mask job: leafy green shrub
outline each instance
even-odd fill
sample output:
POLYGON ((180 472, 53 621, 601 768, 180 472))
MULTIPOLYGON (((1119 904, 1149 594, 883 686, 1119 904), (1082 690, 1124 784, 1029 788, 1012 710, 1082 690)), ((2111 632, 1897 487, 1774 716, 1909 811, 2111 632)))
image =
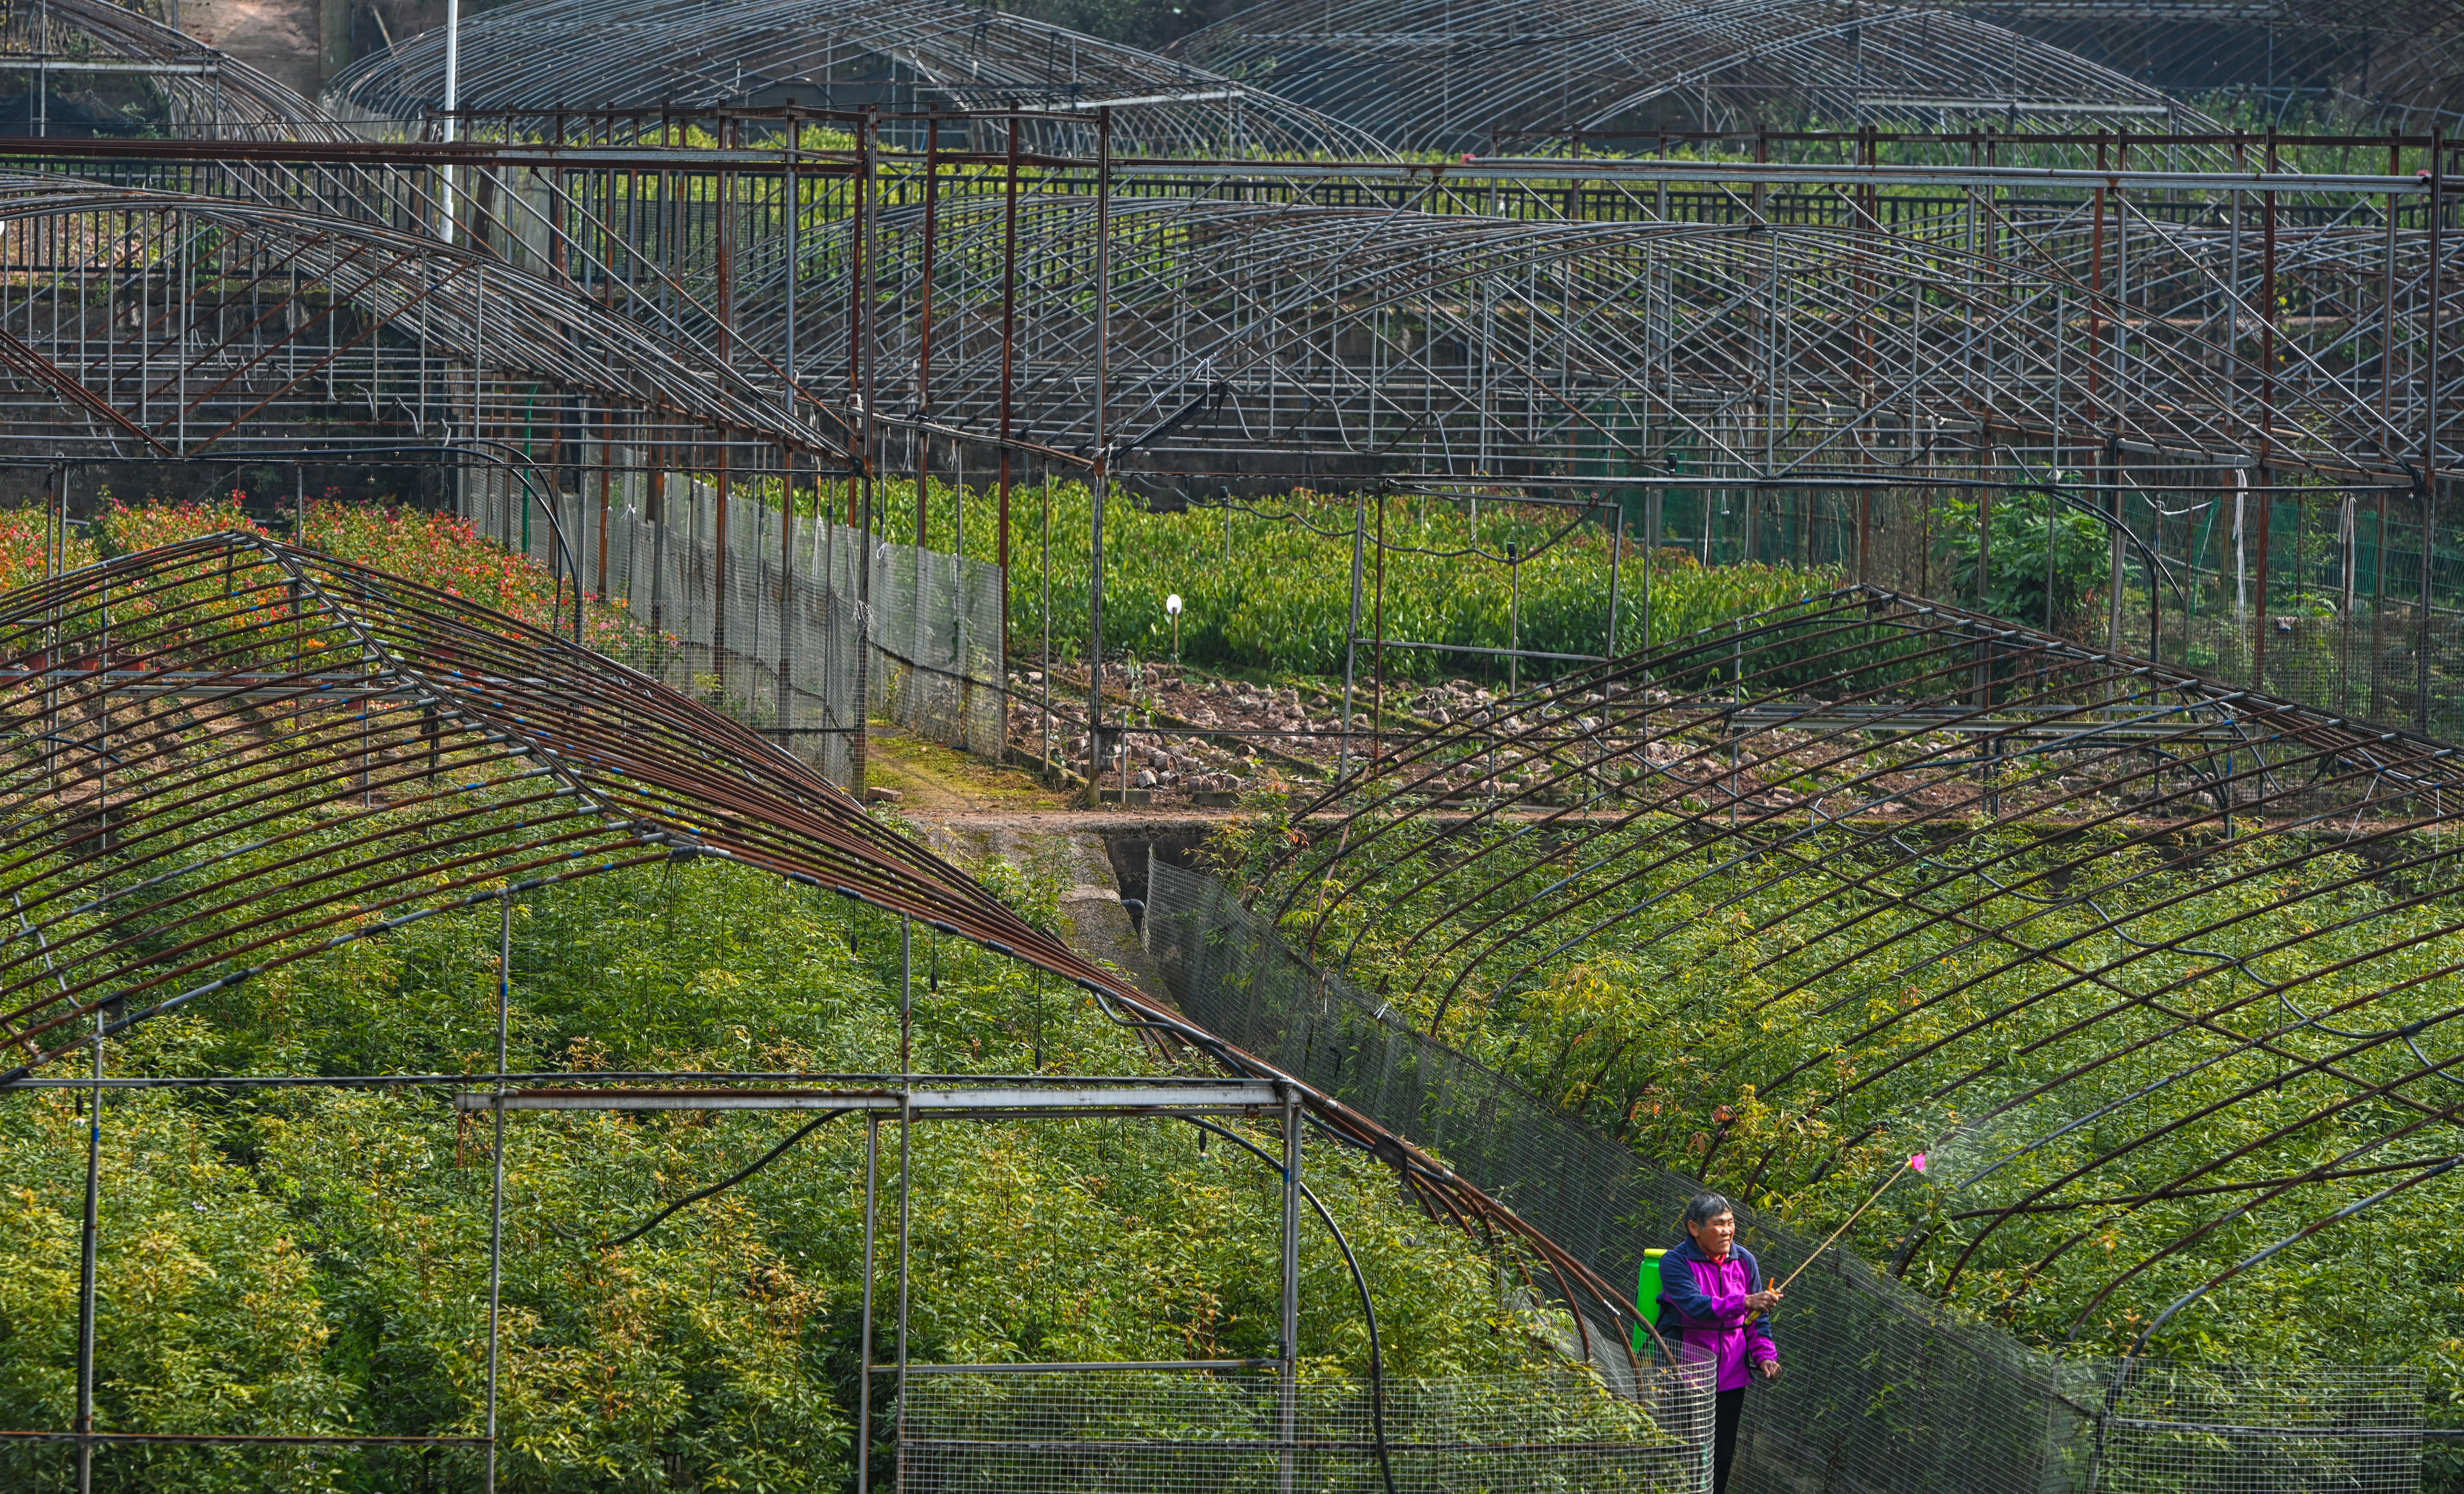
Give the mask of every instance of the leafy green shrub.
POLYGON ((2075 631, 2095 606, 2110 575, 2110 532, 2096 516, 2057 501, 2043 489, 2014 489, 1996 494, 1991 506, 1991 539, 1983 592, 1977 582, 1977 506, 1972 498, 1954 498, 1947 506, 1941 530, 1947 549, 1947 578, 1955 583, 1957 601, 1992 615, 2038 626, 2048 626, 2048 585, 2051 581, 2052 628, 2075 631))
MULTIPOLYGON (((2356 880, 2362 862, 2329 856, 2286 868, 2223 844, 2176 866, 2163 847, 2113 846, 2094 900, 2050 897, 2028 878, 2080 854, 2018 827, 1961 848, 1961 859, 2006 858, 1958 890, 1955 918, 1905 861, 1943 870, 1920 843, 1857 849, 1842 829, 1738 858, 1734 842, 1698 850, 1662 819, 1540 859, 1460 831, 1427 854, 1353 868, 1287 922, 1403 1014, 1669 1164, 1826 1236, 1915 1150, 1934 1153, 1930 1173, 1903 1180, 1861 1219, 1846 1243, 1925 1289, 2072 1354, 2119 1351, 2170 1301, 2255 1251, 2387 1183, 2383 1176, 2277 1197, 2249 1184, 2354 1154, 2363 1162, 2441 1153, 2404 1097, 2371 1092, 2321 1118, 2321 1103, 2409 1072, 2417 1061, 2394 1046, 2364 1058, 2347 1037, 2310 1028, 2298 1014, 2346 1012, 2324 1025, 2379 1030, 2437 1019, 2453 1006, 2452 979, 2429 978, 2464 955, 2464 892, 2407 903, 2412 890, 2356 880), (2228 1009, 2269 1043, 2213 1043, 2176 1012, 2228 1009), (2133 1198, 2131 1193, 2192 1174, 2226 1192, 2133 1198), (1993 1212, 2040 1198, 2109 1195, 2104 1206, 1993 1212), (2124 1278, 2123 1270, 2177 1239, 2188 1247, 2124 1278), (2090 1182, 2061 1192, 2073 1170, 2094 1165, 2090 1182), (2351 1063, 2368 1078, 2324 1074, 2351 1063)), ((2156 1351, 2195 1361, 2407 1363, 2425 1372, 2435 1407, 2464 1408, 2464 1175, 2447 1174, 2245 1272, 2168 1326, 2156 1351)), ((1263 829, 1234 848, 1260 877, 1273 838, 1263 829)))
MULTIPOLYGON (((114 1095, 105 1110, 99 1425, 106 1430, 473 1436, 483 1406, 490 1126, 457 1117, 437 1089, 145 1091, 114 1095)), ((607 1245, 666 1204, 739 1171, 810 1118, 809 1114, 517 1114, 507 1125, 503 1487, 516 1490, 845 1487, 853 1439, 865 1131, 853 1117, 826 1124, 738 1187, 683 1210, 633 1243, 607 1245)), ((1277 1331, 1279 1200, 1271 1171, 1242 1151, 1161 1121, 923 1125, 914 1132, 914 1356, 932 1361, 1270 1356, 1277 1331)), ((511 1039, 514 1068, 894 1069, 898 922, 743 868, 694 865, 617 872, 529 895, 517 910, 511 1039)), ((443 916, 270 971, 216 1004, 140 1027, 111 1048, 113 1072, 445 1072, 493 1069, 495 911, 443 916)), ((1388 1363, 1397 1374, 1536 1372, 1548 1359, 1494 1263, 1464 1236, 1404 1208, 1379 1163, 1317 1147, 1309 1170, 1375 1287, 1388 1363)), ((0 1417, 17 1428, 69 1424, 83 1136, 75 1096, 53 1090, 0 1107, 0 1164, 13 1183, 0 1215, 0 1417)), ((1137 1072, 1156 1066, 1133 1036, 1014 962, 918 931, 914 1043, 921 1070, 1137 1072)), ((99 1454, 106 1489, 375 1489, 467 1483, 473 1454, 112 1447, 99 1454)), ((1320 1230, 1304 1241, 1303 1341, 1322 1376, 1357 1377, 1368 1348, 1350 1275, 1320 1230)), ((30 1487, 60 1466, 54 1449, 0 1447, 0 1484, 30 1487)), ((1031 918, 1053 917, 1052 879, 1008 868, 997 887, 1031 918)), ((895 1214, 895 1128, 885 1138, 885 1208, 895 1214)))

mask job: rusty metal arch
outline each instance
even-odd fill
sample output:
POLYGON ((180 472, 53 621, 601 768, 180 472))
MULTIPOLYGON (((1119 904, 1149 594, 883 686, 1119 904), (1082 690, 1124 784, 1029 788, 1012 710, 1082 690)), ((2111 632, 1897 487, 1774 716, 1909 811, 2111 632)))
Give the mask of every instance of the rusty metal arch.
MULTIPOLYGON (((2194 1283, 2206 1255, 2327 1212, 2364 1178, 2391 1197, 2444 1174, 2464 1124, 2464 1008, 2441 994, 2464 969, 2464 755, 2452 745, 1918 599, 1854 586, 1578 671, 1399 746, 1355 780, 1294 810, 1309 831, 1258 868, 1284 927, 1440 1037, 1462 1037, 1466 1000, 1490 1012, 1473 1035, 1512 1058, 1525 1038, 1558 1030, 1522 997, 1594 956, 1659 969, 1706 922, 1733 922, 1744 1018, 1802 1033, 1775 1057, 1742 1043, 1694 1053, 1701 1089, 1763 1116, 1734 1137, 1695 1113, 1710 1143, 1691 1166, 1754 1194, 1795 1194, 1877 1150, 1943 1140, 1968 1150, 1939 1213, 1900 1240, 1897 1267, 1947 1297, 1970 1289, 2017 1299, 2113 1219, 2131 1219, 2143 1241, 2062 1308, 2079 1325, 2124 1283, 2194 1283)), ((1589 1082, 1547 1072, 1610 1125, 1627 1125, 1656 1071, 1611 1055, 1589 1082)))
MULTIPOLYGON (((756 731, 601 655, 431 588, 256 536, 222 533, 90 566, 0 597, 0 879, 14 921, 0 948, 0 1044, 13 1058, 0 1089, 87 1045, 97 1019, 105 1036, 204 1000, 291 962, 502 895, 630 866, 719 857, 928 924, 1080 986, 1118 1020, 1188 1046, 1236 1075, 1286 1079, 1023 920, 970 877, 866 812, 756 731)), ((1631 1322, 1632 1304, 1507 1209, 1368 1117, 1309 1090, 1309 1113, 1333 1138, 1383 1158, 1433 1216, 1519 1241, 1590 1320, 1631 1322)))

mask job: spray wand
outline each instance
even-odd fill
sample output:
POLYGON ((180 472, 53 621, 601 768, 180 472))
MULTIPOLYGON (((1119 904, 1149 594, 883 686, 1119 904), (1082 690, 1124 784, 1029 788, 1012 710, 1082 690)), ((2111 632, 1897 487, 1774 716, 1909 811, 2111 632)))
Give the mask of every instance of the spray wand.
POLYGON ((1910 1172, 1923 1174, 1926 1167, 1926 1156, 1923 1152, 1911 1155, 1902 1167, 1894 1170, 1870 1197, 1779 1285, 1783 1293, 1789 1285, 1834 1243, 1902 1176, 1910 1172))
POLYGON ((1895 1169, 1865 1201, 1787 1277, 1779 1285, 1777 1289, 1784 1294, 1789 1285, 1809 1266, 1825 1252, 1902 1176, 1910 1172, 1924 1174, 1926 1169, 1926 1155, 1923 1152, 1910 1155, 1901 1168, 1895 1169))

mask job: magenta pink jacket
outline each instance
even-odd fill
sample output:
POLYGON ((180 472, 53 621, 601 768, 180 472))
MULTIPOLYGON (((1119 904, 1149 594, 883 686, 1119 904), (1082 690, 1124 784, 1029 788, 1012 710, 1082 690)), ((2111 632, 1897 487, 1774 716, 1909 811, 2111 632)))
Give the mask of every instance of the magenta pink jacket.
POLYGON ((1740 1244, 1732 1244, 1725 1262, 1712 1262, 1689 1238, 1668 1251, 1661 1261, 1661 1330, 1685 1361, 1710 1360, 1716 1365, 1716 1388, 1723 1391, 1743 1388, 1754 1380, 1749 1361, 1776 1362, 1777 1356, 1767 1315, 1756 1315, 1745 1306, 1745 1298, 1762 1287, 1762 1275, 1753 1254, 1740 1244))

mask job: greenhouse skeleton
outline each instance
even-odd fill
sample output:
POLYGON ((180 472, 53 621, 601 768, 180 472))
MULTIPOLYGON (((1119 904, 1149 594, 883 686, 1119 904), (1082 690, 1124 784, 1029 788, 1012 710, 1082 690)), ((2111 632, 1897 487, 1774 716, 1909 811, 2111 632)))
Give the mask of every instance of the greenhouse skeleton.
MULTIPOLYGON (((1479 126, 1566 153, 1444 163, 1389 156, 1369 121, 1116 48, 1087 77, 1068 34, 1003 20, 994 81, 935 8, 830 12, 852 31, 824 48, 824 77, 906 47, 910 70, 858 109, 715 97, 493 98, 444 117, 413 88, 356 118, 404 126, 376 141, 129 11, 50 0, 22 47, 48 96, 62 26, 174 87, 175 140, 25 140, 0 190, 0 462, 67 471, 92 466, 449 462, 462 485, 493 469, 574 597, 607 588, 601 537, 618 481, 666 496, 671 474, 712 473, 719 576, 754 483, 776 483, 789 524, 839 513, 871 545, 885 478, 914 475, 917 544, 931 543, 927 477, 996 472, 1004 572, 1014 475, 1076 474, 1108 489, 1249 492, 1307 486, 1465 501, 1569 494, 1603 513, 1641 496, 1643 553, 1629 581, 1646 637, 1662 494, 1743 495, 1742 558, 1840 560, 1860 590, 1752 626, 1757 641, 1896 627, 1932 694, 1886 703, 1844 675, 1810 709, 1790 687, 1650 701, 1652 685, 1747 638, 1631 654, 1612 594, 1599 664, 1481 722, 1425 738, 1376 718, 1340 784, 1441 834, 1440 812, 1558 824, 1709 794, 1686 823, 1716 843, 1861 835, 1889 793, 1841 814, 1782 802, 1794 736, 1959 740, 1959 754, 2052 762, 2060 753, 2259 841, 2308 768, 2373 839, 2444 822, 2453 749, 2376 723, 2445 730, 2430 687, 2443 636, 2434 549, 2457 470, 2453 149, 2442 131, 2333 137, 2227 132, 2140 95, 2054 99, 2023 121, 1967 85, 1868 93, 1877 119, 1853 130, 1688 129, 1562 108, 1479 126), (1931 497, 2018 491, 2099 519, 2115 553, 2103 651, 1932 604, 1931 497), (2357 652, 2356 556, 2377 525, 2365 668, 2345 667, 2325 708, 2270 696, 2271 516, 2323 494, 2341 502, 2345 653, 2357 652), (2145 574, 2151 657, 2192 636, 2178 605, 2225 574, 2170 518, 2167 500, 2255 506, 2255 605, 2230 618, 2244 692, 2124 652, 2123 554, 2145 574), (1615 726, 1565 732, 1583 681, 1611 700, 1615 726), (1501 751, 1549 762, 1546 783, 1505 785, 1501 751), (2289 169, 2294 148, 2367 164, 2341 173, 2289 169), (1616 130, 1648 156, 1585 156, 1583 140, 1616 130), (2418 537, 2417 560, 2390 545, 2390 515, 2418 537), (2102 127, 2145 107, 2164 131, 2102 127)), ((39 779, 97 851, 125 843, 130 785, 99 745, 117 711, 216 700, 359 707, 321 745, 336 803, 369 795, 380 758, 440 757, 429 685, 117 669, 106 621, 101 654, 77 669, 36 647, 10 678, 40 722, 39 779), (92 748, 75 742, 72 700, 102 701, 92 748)), ((825 789, 711 790, 754 858, 806 865, 741 825, 749 805, 818 834, 842 891, 1027 950, 954 875, 815 813, 825 789)), ((40 934, 10 1033, 56 1061, 125 1025, 129 993, 51 1000, 55 951, 40 934)), ((2376 1202, 2455 1162, 2438 1158, 2165 1187, 2290 1194, 2349 1177, 2394 1175, 2376 1202)), ((600 666, 545 649, 478 693, 573 708, 559 672, 600 666)), ((1519 1221, 1566 1291, 1615 1321, 1631 1305, 1519 1221)), ((2321 1072, 2441 1121, 2416 1090, 2444 1068, 2403 1033, 2420 1073, 2367 1085, 2312 1054, 2321 1072)), ((640 864, 731 847, 672 829, 588 849, 640 864)), ((2000 824, 2045 809, 2043 795, 1978 775, 1974 801, 2000 824)), ((1430 1163, 1408 1185, 1485 1219, 1513 1218, 1430 1163)), ((1089 969, 1046 950, 1034 956, 1146 1022, 1170 1022, 1089 969)), ((1311 1115, 1373 1151, 1406 1144, 1317 1095, 1311 1115)), ((221 556, 310 583, 305 562, 233 543, 221 556)), ((1360 863, 1396 842, 1330 795, 1364 829, 1332 854, 1360 863)), ((93 1189, 79 1348, 91 1405, 93 1189)), ((41 605, 95 608, 83 576, 52 582, 41 605)), ((1117 726, 1092 684, 1090 767, 1117 726)), ((589 25, 571 8, 527 7, 525 25, 589 25)), ((157 1012, 248 977, 246 968, 157 1000, 157 1012)), ((1353 618, 1353 648, 1414 648, 1353 618)), ((775 775, 775 754, 749 733, 730 749, 775 775)), ((1966 782, 1974 764, 1934 752, 1938 783, 1966 782)), ((547 846, 504 877, 560 877, 547 846)), ((2060 962, 2010 928, 1972 935, 2060 962)), ((1579 913, 1542 901, 1516 912, 1537 926, 1579 913)), ((687 34, 681 15, 648 29, 645 49, 687 34)), ((2062 979, 2121 989, 2115 971, 2081 967, 2062 979)))

